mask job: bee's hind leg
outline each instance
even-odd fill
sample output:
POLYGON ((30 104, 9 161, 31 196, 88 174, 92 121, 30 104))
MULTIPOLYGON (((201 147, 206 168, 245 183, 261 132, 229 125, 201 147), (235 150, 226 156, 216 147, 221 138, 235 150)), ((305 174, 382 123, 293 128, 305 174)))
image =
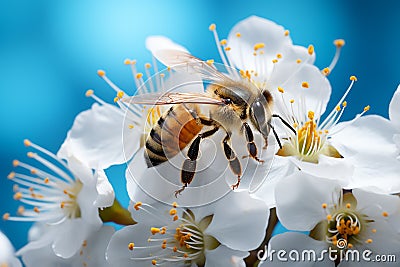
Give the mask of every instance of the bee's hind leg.
POLYGON ((199 147, 201 139, 208 137, 212 135, 219 130, 219 126, 215 126, 214 128, 210 130, 203 133, 198 134, 198 135, 194 140, 190 146, 187 155, 188 157, 183 163, 181 171, 181 182, 184 184, 181 189, 177 190, 175 193, 175 198, 179 194, 190 184, 194 177, 197 165, 197 161, 199 149, 199 147))
POLYGON ((242 173, 240 161, 238 159, 235 153, 231 147, 228 142, 230 139, 230 135, 228 132, 226 136, 223 140, 223 146, 225 155, 229 163, 230 168, 235 175, 237 175, 237 183, 231 186, 233 190, 238 188, 241 180, 240 178, 242 173))
POLYGON ((265 161, 258 158, 257 155, 258 152, 257 147, 254 141, 254 138, 253 133, 250 127, 247 122, 244 122, 243 125, 245 131, 245 135, 247 143, 247 149, 249 153, 249 155, 247 156, 243 156, 243 158, 250 157, 254 159, 258 162, 262 163, 265 161))

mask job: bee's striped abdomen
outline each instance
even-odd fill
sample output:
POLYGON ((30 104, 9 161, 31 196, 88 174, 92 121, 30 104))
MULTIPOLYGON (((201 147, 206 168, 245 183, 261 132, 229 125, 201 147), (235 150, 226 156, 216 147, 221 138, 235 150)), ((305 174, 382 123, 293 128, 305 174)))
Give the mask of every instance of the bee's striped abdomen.
POLYGON ((196 104, 186 104, 184 105, 180 104, 172 107, 160 117, 157 123, 153 127, 146 140, 146 153, 145 157, 147 162, 148 167, 155 166, 164 162, 178 154, 181 150, 185 148, 202 129, 203 125, 197 123, 196 120, 188 109, 190 109, 198 115, 199 109, 196 104))

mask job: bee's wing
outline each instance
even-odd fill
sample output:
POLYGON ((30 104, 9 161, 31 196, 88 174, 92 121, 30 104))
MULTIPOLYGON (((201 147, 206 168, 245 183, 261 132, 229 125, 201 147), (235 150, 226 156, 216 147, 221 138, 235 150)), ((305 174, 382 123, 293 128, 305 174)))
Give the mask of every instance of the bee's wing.
POLYGON ((177 71, 183 71, 189 73, 199 74, 203 80, 207 80, 211 82, 220 83, 226 81, 232 82, 232 80, 226 75, 217 70, 213 65, 206 62, 184 51, 179 50, 167 49, 155 51, 155 57, 161 62, 165 65, 170 67, 177 71))
POLYGON ((165 93, 152 93, 134 96, 129 98, 125 98, 120 100, 129 104, 156 105, 165 105, 174 104, 189 103, 206 104, 210 104, 221 105, 225 103, 222 100, 213 98, 204 93, 194 93, 173 92, 169 92, 165 93))

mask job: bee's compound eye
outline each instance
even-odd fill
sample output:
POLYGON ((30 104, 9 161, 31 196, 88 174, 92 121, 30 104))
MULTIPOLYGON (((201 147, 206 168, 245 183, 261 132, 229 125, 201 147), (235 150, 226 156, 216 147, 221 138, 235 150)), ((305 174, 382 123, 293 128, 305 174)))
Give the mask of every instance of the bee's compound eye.
POLYGON ((253 103, 252 108, 254 116, 255 119, 259 126, 260 126, 266 123, 265 114, 265 110, 262 104, 258 101, 257 101, 253 103))

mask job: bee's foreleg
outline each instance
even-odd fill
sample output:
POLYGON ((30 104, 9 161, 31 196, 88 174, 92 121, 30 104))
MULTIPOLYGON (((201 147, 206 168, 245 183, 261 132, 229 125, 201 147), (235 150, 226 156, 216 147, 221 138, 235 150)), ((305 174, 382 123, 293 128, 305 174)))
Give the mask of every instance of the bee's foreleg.
POLYGON ((197 165, 197 161, 199 149, 199 147, 201 139, 208 137, 212 135, 216 132, 218 131, 219 127, 214 127, 214 128, 210 130, 200 134, 197 136, 190 146, 187 154, 188 158, 183 162, 181 173, 181 182, 184 184, 183 187, 175 192, 175 197, 179 194, 190 184, 194 177, 197 165))
POLYGON ((242 173, 240 161, 238 159, 235 153, 227 141, 230 140, 230 136, 231 135, 227 134, 223 141, 223 146, 225 155, 228 160, 230 168, 235 175, 237 175, 237 183, 231 186, 233 190, 238 188, 240 183, 240 178, 242 173))
POLYGON ((270 128, 271 128, 275 137, 275 138, 277 141, 280 148, 281 149, 282 149, 282 145, 280 141, 279 137, 275 130, 275 129, 269 121, 268 124, 270 128))
MULTIPOLYGON (((257 156, 257 147, 254 141, 254 138, 253 133, 250 127, 247 122, 244 122, 243 125, 245 131, 245 135, 247 142, 247 149, 249 153, 249 156, 257 161, 261 163, 265 161, 259 159, 257 156)), ((248 156, 244 156, 243 158, 247 157, 248 156)))

